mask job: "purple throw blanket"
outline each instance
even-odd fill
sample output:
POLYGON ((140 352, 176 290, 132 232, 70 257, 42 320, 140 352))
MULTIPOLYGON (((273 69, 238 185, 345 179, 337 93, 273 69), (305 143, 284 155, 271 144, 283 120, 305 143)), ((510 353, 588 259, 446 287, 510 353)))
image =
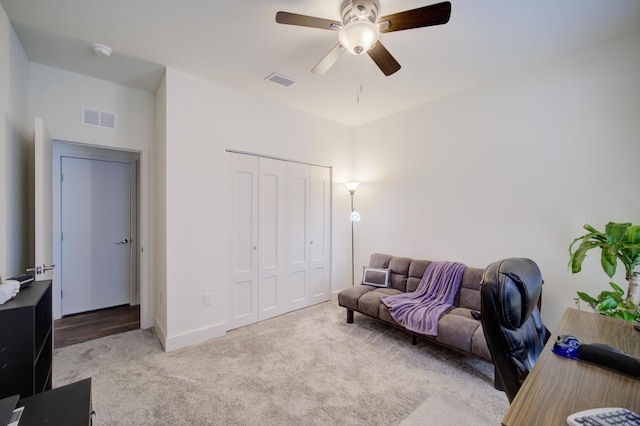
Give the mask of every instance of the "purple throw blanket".
POLYGON ((391 315, 395 321, 407 329, 424 335, 437 336, 438 330, 438 321, 443 313, 452 306, 456 294, 459 288, 466 265, 459 263, 442 261, 444 262, 432 262, 427 268, 417 289, 413 292, 386 296, 382 296, 381 300, 389 309, 391 315))

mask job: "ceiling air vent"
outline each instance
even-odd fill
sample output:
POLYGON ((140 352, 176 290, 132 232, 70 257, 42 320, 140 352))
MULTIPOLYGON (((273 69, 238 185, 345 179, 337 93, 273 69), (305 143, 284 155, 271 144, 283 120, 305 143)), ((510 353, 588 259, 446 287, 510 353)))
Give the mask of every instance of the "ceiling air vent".
POLYGON ((112 112, 102 111, 93 108, 82 106, 81 109, 81 123, 84 125, 103 128, 107 129, 116 130, 117 128, 117 118, 116 114, 112 112))
POLYGON ((286 87, 288 87, 294 84, 296 81, 292 79, 281 74, 275 73, 275 72, 266 77, 266 80, 268 80, 286 87))

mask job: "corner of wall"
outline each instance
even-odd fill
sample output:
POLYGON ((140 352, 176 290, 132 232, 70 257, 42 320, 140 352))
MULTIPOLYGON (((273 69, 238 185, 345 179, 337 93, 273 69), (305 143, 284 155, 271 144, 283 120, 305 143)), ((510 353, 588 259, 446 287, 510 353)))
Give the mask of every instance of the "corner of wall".
POLYGON ((169 337, 164 336, 163 345, 166 352, 168 352, 204 342, 215 338, 225 336, 227 323, 223 323, 216 324, 201 329, 175 336, 169 337))
POLYGON ((29 166, 28 113, 27 93, 28 85, 28 59, 2 6, 0 4, 0 93, 4 93, 0 101, 0 169, 2 173, 0 180, 0 202, 3 206, 0 219, 0 274, 11 276, 24 271, 29 261, 30 241, 29 237, 30 228, 28 199, 29 195, 29 180, 26 172, 29 166))
POLYGON ((166 333, 162 325, 156 320, 154 322, 154 331, 164 350, 167 351, 166 345, 167 343, 166 333))

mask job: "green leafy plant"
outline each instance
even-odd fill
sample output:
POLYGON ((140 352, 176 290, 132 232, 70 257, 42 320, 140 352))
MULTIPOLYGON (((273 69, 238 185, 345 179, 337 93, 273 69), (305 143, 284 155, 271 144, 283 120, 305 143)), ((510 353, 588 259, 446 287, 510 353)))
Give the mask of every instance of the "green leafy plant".
POLYGON ((604 234, 588 224, 582 226, 590 232, 573 240, 569 248, 570 255, 569 264, 572 273, 580 272, 588 251, 595 248, 601 248, 601 266, 610 279, 615 274, 619 260, 625 266, 625 276, 629 282, 629 287, 625 298, 624 291, 614 283, 609 282, 614 291, 603 291, 595 298, 583 292, 577 292, 578 296, 575 300, 579 308, 580 299, 586 302, 598 312, 613 317, 640 322, 640 314, 637 307, 640 303, 640 292, 638 276, 634 271, 635 267, 640 263, 640 226, 629 223, 619 223, 609 222, 606 226, 604 234))
POLYGON ((587 302, 590 306, 598 312, 605 315, 630 321, 640 322, 640 311, 636 305, 630 300, 624 299, 624 290, 613 282, 609 282, 614 291, 603 291, 599 294, 597 299, 583 292, 577 292, 579 298, 575 298, 576 304, 579 308, 580 300, 587 302))
POLYGON ((588 251, 595 248, 601 248, 601 264, 604 271, 610 278, 615 274, 618 260, 624 265, 627 280, 633 275, 635 267, 640 263, 640 226, 629 223, 619 223, 609 222, 606 226, 604 234, 588 224, 583 226, 589 233, 575 239, 569 247, 570 257, 569 263, 572 273, 576 273, 581 271, 582 265, 588 251), (579 244, 575 250, 572 249, 578 242, 579 244))

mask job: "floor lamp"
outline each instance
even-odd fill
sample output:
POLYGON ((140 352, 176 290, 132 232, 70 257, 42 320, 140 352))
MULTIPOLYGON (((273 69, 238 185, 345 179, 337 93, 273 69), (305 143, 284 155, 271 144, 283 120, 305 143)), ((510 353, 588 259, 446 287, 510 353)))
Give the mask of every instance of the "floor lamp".
POLYGON ((354 222, 360 221, 360 214, 354 209, 353 200, 354 194, 356 190, 359 185, 359 182, 346 182, 345 185, 350 194, 351 198, 351 211, 350 215, 351 225, 351 259, 352 263, 351 267, 352 277, 352 287, 355 283, 355 279, 354 256, 354 222))

